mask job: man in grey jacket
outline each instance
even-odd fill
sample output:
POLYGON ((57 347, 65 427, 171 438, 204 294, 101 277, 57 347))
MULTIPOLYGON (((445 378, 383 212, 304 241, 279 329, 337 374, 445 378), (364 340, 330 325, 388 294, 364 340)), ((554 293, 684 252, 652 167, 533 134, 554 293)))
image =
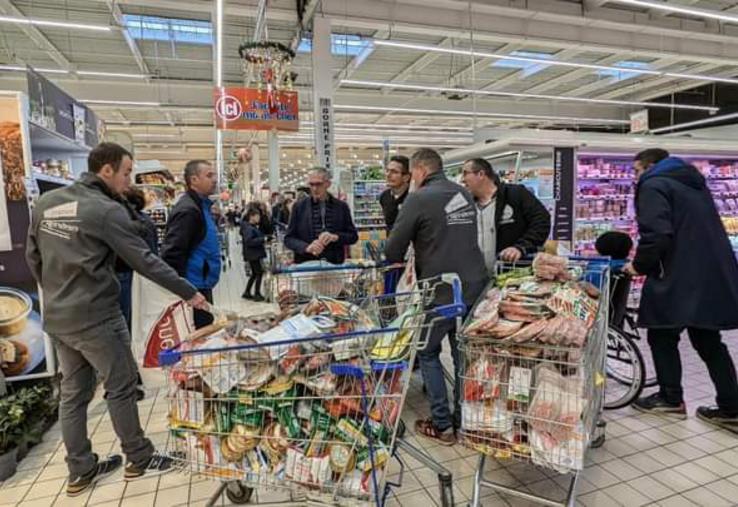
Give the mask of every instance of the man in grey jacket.
MULTIPOLYGON (((402 262, 410 244, 414 246, 416 271, 420 279, 431 278, 447 273, 457 273, 462 282, 464 303, 469 307, 475 302, 488 281, 484 260, 477 241, 477 214, 473 198, 466 189, 446 179, 440 155, 432 149, 424 148, 414 153, 410 160, 413 181, 419 189, 409 194, 399 214, 385 246, 385 254, 389 262, 402 262)), ((417 353, 431 407, 431 418, 418 420, 415 424, 416 432, 443 445, 452 445, 456 442, 454 430, 460 426, 459 355, 455 338, 456 320, 446 320, 434 323, 429 335, 426 348, 417 353), (440 356, 443 338, 448 334, 455 371, 454 412, 450 413, 440 356)), ((438 305, 452 302, 450 292, 439 287, 434 303, 438 305)))
POLYGON ((44 194, 36 204, 27 245, 27 261, 43 292, 44 328, 54 343, 62 375, 60 417, 70 475, 67 486, 67 496, 78 496, 121 466, 122 458, 116 455, 101 459, 92 452, 87 433, 87 408, 96 390, 96 372, 102 377, 113 427, 127 459, 124 477, 128 480, 172 471, 172 458, 156 453, 152 444, 144 435, 139 419, 136 396, 137 367, 130 348, 130 336, 118 303, 120 286, 115 276, 114 265, 117 254, 134 270, 188 301, 194 307, 207 308, 204 298, 196 289, 153 253, 137 233, 127 212, 117 199, 130 185, 132 155, 120 146, 112 143, 102 143, 90 152, 87 172, 71 186, 44 194))

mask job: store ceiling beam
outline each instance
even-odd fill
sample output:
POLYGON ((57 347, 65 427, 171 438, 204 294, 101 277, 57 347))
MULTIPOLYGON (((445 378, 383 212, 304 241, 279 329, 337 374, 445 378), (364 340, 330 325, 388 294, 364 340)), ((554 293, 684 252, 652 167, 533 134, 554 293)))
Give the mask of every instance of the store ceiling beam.
MULTIPOLYGON (((476 59, 471 63, 459 71, 449 77, 446 81, 446 86, 462 85, 465 83, 470 83, 472 87, 476 87, 474 76, 477 72, 481 72, 495 60, 490 58, 482 57, 476 59)), ((507 44, 502 47, 495 50, 495 53, 502 54, 508 54, 520 48, 519 44, 507 44)), ((514 71, 502 79, 508 79, 515 75, 517 75, 518 71, 514 71)))
MULTIPOLYGON (((554 0, 528 0, 526 9, 508 7, 495 1, 485 5, 473 4, 472 20, 475 42, 516 43, 561 49, 577 48, 584 52, 637 54, 654 58, 678 57, 684 60, 702 62, 708 61, 738 66, 738 27, 725 27, 721 33, 706 31, 704 22, 666 18, 654 21, 647 15, 615 9, 599 9, 583 16, 579 4, 554 0)), ((443 34, 450 38, 467 39, 469 30, 469 16, 466 2, 427 3, 423 0, 405 0, 401 2, 350 0, 322 0, 323 13, 332 17, 343 26, 376 30, 390 26, 396 39, 414 35, 443 34)))
MULTIPOLYGON (((527 93, 546 93, 551 90, 555 90, 564 84, 574 82, 593 73, 591 69, 578 69, 570 72, 564 72, 558 76, 547 80, 539 84, 523 89, 527 93)), ((598 65, 611 65, 623 59, 623 55, 615 54, 598 60, 594 63, 598 65)))
MULTIPOLYGON (((643 76, 635 76, 633 78, 619 82, 615 82, 611 77, 604 78, 566 91, 564 95, 575 97, 588 97, 603 89, 616 85, 620 88, 636 86, 643 80, 643 76)), ((662 60, 652 63, 650 67, 651 70, 661 70, 676 63, 670 59, 662 59, 662 60)), ((665 78, 665 82, 672 81, 678 81, 677 78, 672 77, 670 78, 665 78)), ((693 86, 696 85, 692 80, 693 86)))
MULTIPOLYGON (((342 80, 351 78, 352 76, 371 54, 374 49, 372 45, 368 45, 358 54, 350 59, 338 73, 336 78, 334 80, 334 90, 338 89, 342 80)), ((383 39, 389 36, 389 32, 385 30, 380 30, 374 33, 373 37, 383 39)))
MULTIPOLYGON (((121 29, 121 33, 141 73, 146 76, 150 76, 151 73, 137 44, 126 28, 121 29)), ((107 3, 110 9, 112 15, 115 21, 118 26, 124 27, 125 23, 122 12, 118 4, 117 0, 108 0, 107 3)))
POLYGON ((638 96, 645 96, 651 98, 663 97, 663 96, 681 92, 695 88, 694 83, 683 82, 670 85, 672 86, 665 87, 663 83, 661 83, 655 86, 649 85, 647 89, 641 89, 637 95, 638 96))
MULTIPOLYGON (((489 82, 482 87, 483 90, 499 90, 504 88, 507 86, 520 82, 524 82, 525 78, 523 75, 524 69, 520 68, 502 79, 489 82)), ((558 60, 566 60, 577 54, 580 51, 576 49, 566 49, 556 53, 555 58, 558 60)))
MULTIPOLYGON (((50 58, 54 60, 62 69, 69 71, 74 70, 74 66, 60 50, 35 26, 30 24, 18 24, 17 27, 21 30, 40 48, 47 52, 50 58)), ((25 14, 20 10, 9 0, 0 0, 0 13, 9 16, 22 18, 26 18, 25 14)))
MULTIPOLYGON (((318 7, 319 0, 307 0, 307 2, 304 6, 301 15, 297 17, 296 21, 297 27, 296 31, 291 40, 289 46, 294 51, 296 52, 305 31, 307 31, 318 7)), ((270 12, 270 18, 271 16, 271 10, 270 12)))
MULTIPOLYGON (((391 82, 402 82, 406 81, 416 73, 419 72, 431 64, 441 56, 441 53, 434 53, 430 52, 421 56, 389 80, 391 82)), ((454 40, 448 36, 436 44, 440 47, 450 47, 454 40)))
MULTIPOLYGON (((624 97, 633 98, 640 96, 647 95, 654 97, 662 96, 668 93, 664 87, 667 85, 673 85, 680 81, 674 78, 658 77, 660 78, 646 79, 626 87, 619 88, 597 96, 597 98, 607 98, 607 99, 624 97), (655 90, 659 90, 657 94, 649 93, 655 90)), ((719 67, 706 63, 689 69, 690 72, 710 72, 719 67)), ((683 89, 693 88, 701 85, 694 82, 682 82, 683 89)))

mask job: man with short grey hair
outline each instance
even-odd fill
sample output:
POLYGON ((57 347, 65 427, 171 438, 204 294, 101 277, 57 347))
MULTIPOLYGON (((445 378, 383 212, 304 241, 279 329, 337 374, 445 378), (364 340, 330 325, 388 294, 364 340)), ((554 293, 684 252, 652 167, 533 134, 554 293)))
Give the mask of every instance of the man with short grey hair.
POLYGON ((330 194, 328 190, 331 184, 331 174, 326 168, 316 167, 309 172, 308 183, 310 190, 310 198, 306 198, 294 204, 285 238, 285 245, 295 253, 295 263, 324 259, 334 264, 342 264, 345 259, 345 247, 358 242, 358 234, 354 225, 348 205, 330 194))
MULTIPOLYGON (((385 254, 389 262, 403 262, 410 243, 414 245, 416 269, 419 279, 433 278, 445 273, 457 273, 462 282, 464 303, 469 307, 475 302, 488 281, 484 260, 477 241, 477 213, 473 198, 466 189, 446 178, 441 157, 435 150, 424 148, 416 152, 410 159, 412 178, 418 190, 408 195, 399 214, 385 246, 385 254)), ((456 320, 434 321, 425 348, 417 353, 431 408, 431 418, 417 420, 414 427, 417 433, 442 445, 453 445, 456 441, 454 431, 460 426, 461 418, 459 387, 459 354, 456 342, 456 320), (450 412, 440 355, 444 336, 448 336, 455 369, 454 410, 450 412)), ((451 303, 450 292, 438 289, 435 304, 451 303)))

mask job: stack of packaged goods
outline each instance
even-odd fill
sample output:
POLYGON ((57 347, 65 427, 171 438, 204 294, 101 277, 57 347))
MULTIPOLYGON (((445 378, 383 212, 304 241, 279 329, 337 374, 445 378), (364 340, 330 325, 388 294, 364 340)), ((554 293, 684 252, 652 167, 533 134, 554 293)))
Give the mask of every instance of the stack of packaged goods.
POLYGON ((529 268, 513 269, 500 275, 475 306, 462 331, 462 349, 464 368, 462 375, 462 435, 465 445, 480 452, 499 458, 517 457, 564 472, 581 469, 590 429, 586 414, 596 396, 592 368, 597 369, 593 354, 597 346, 591 336, 600 307, 600 292, 594 285, 582 280, 582 267, 569 267, 567 259, 540 253, 529 268))
POLYGON ((254 486, 297 487, 364 499, 372 494, 371 480, 381 476, 389 457, 402 403, 408 368, 396 366, 408 358, 407 331, 374 333, 380 327, 376 309, 359 307, 348 302, 318 296, 300 309, 248 318, 214 327, 211 334, 183 343, 181 360, 169 370, 170 425, 174 450, 182 454, 191 471, 226 480, 243 480, 254 486))

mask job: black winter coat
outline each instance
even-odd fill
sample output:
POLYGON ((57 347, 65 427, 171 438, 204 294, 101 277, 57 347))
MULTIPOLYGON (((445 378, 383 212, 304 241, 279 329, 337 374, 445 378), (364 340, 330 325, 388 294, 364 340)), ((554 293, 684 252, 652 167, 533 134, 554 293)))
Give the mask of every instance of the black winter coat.
MULTIPOLYGON (((323 232, 314 230, 312 218, 312 208, 314 204, 312 198, 305 198, 295 203, 290 218, 284 241, 286 247, 293 251, 295 255, 295 263, 300 263, 318 259, 304 250, 323 232)), ((326 199, 326 213, 331 213, 330 226, 326 228, 328 232, 338 235, 339 239, 325 248, 320 258, 324 259, 333 264, 342 264, 345 259, 344 247, 358 242, 358 234, 351 217, 350 209, 346 203, 330 195, 326 199)))
POLYGON ((495 205, 496 247, 497 253, 509 247, 515 247, 521 251, 523 255, 534 254, 542 247, 549 236, 551 229, 551 218, 550 214, 543 204, 526 188, 522 185, 502 183, 498 188, 495 205))
POLYGON ((677 158, 666 158, 641 176, 636 193, 637 216, 640 238, 633 264, 637 272, 647 275, 641 298, 639 313, 639 325, 648 328, 679 328, 692 327, 715 330, 738 329, 738 264, 704 177, 692 166, 677 158))
POLYGON ((166 234, 161 249, 161 257, 182 276, 186 275, 188 261, 193 250, 204 240, 206 233, 206 226, 201 198, 194 191, 188 191, 180 197, 171 211, 166 228, 166 234))
POLYGON ((240 229, 242 240, 243 257, 245 261, 255 261, 266 257, 265 244, 266 236, 256 227, 244 220, 241 224, 240 229))

